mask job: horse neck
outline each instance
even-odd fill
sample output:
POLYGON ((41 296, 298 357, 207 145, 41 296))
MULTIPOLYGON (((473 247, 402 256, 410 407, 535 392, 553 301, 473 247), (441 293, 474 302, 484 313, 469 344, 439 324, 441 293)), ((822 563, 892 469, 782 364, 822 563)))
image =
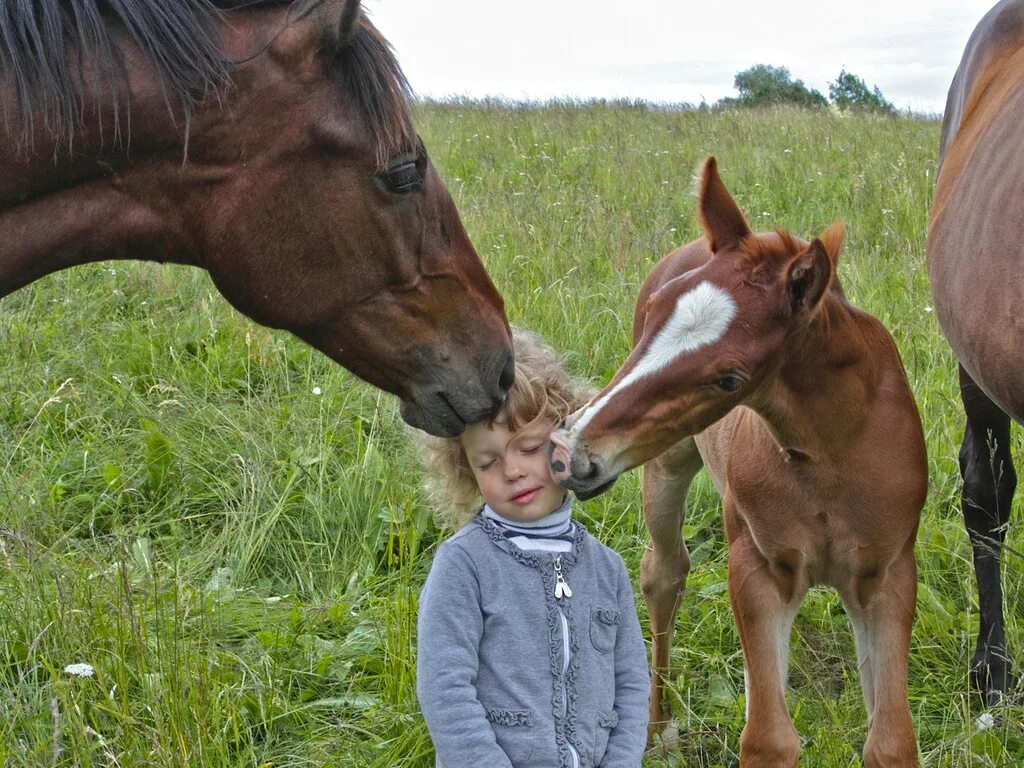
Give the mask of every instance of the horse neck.
MULTIPOLYGON (((122 99, 130 105, 130 134, 121 105, 121 144, 114 140, 113 103, 87 103, 83 113, 93 118, 76 127, 70 148, 66 137, 55 138, 42 131, 31 137, 31 156, 19 155, 14 141, 0 141, 0 298, 52 272, 87 262, 127 258, 202 266, 199 247, 190 235, 191 223, 203 205, 202 195, 230 171, 223 164, 194 162, 205 133, 214 132, 227 113, 214 94, 198 106, 187 138, 182 113, 170 108, 157 81, 134 44, 124 44, 128 95, 122 99), (192 149, 186 154, 186 137, 192 149)), ((225 55, 238 61, 261 47, 261 42, 280 27, 283 9, 271 9, 225 26, 225 55)), ((259 77, 248 71, 236 79, 230 91, 231 100, 240 100, 259 77)), ((259 70, 260 59, 247 69, 259 70)), ((8 93, 0 82, 0 96, 8 93)))
POLYGON ((789 350, 776 372, 749 405, 764 418, 782 448, 808 455, 823 455, 848 442, 847 438, 863 427, 877 381, 878 357, 871 354, 872 345, 866 335, 862 314, 831 291, 826 296, 812 320, 792 337, 789 350))
MULTIPOLYGON (((137 162, 121 158, 110 163, 97 151, 87 160, 67 161, 51 160, 43 173, 23 170, 21 201, 5 204, 0 197, 0 297, 5 295, 43 276, 71 266, 96 261, 127 258, 199 265, 198 251, 188 237, 187 198, 175 193, 168 181, 176 175, 173 186, 185 191, 187 182, 208 173, 204 168, 182 168, 180 140, 161 155, 154 153, 137 162), (63 174, 64 186, 53 182, 63 174)), ((1 175, 5 169, 0 162, 0 190, 11 177, 1 175)))

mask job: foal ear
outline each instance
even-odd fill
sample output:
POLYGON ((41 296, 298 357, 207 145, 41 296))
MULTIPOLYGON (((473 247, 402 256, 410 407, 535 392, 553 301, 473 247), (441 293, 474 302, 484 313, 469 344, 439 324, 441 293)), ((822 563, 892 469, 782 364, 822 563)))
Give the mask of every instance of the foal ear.
POLYGON ((819 236, 831 261, 835 265, 845 237, 845 224, 841 221, 837 220, 827 227, 819 236))
POLYGON ((699 195, 699 213, 710 248, 713 253, 727 247, 736 245, 751 232, 743 214, 722 181, 718 173, 716 159, 712 156, 706 159, 700 175, 698 191, 699 195))
POLYGON ((788 266, 786 280, 791 312, 794 316, 809 313, 816 308, 832 280, 833 272, 833 262, 822 239, 815 238, 806 250, 793 259, 788 266))

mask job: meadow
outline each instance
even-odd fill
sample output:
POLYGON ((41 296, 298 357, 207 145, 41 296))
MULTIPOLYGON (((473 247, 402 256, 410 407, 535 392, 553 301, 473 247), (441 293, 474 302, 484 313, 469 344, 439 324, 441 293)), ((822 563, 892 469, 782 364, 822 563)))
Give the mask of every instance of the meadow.
MULTIPOLYGON (((290 336, 260 328, 230 309, 200 270, 112 261, 52 275, 0 301, 0 760, 2 766, 308 766, 378 768, 433 766, 433 751, 414 696, 416 599, 443 531, 431 519, 420 484, 421 470, 391 397, 377 393, 290 336), (75 662, 92 665, 91 677, 65 672, 75 662)), ((967 683, 978 618, 971 553, 960 515, 957 455, 963 425, 953 359, 932 311, 924 258, 928 211, 938 151, 938 121, 793 111, 745 112, 672 111, 627 104, 559 104, 526 108, 485 102, 419 105, 418 126, 461 211, 467 230, 506 301, 509 319, 540 332, 565 354, 572 371, 602 384, 628 352, 633 303, 641 280, 665 251, 699 236, 692 174, 705 156, 715 154, 724 179, 756 228, 784 227, 805 238, 842 218, 849 229, 838 271, 850 301, 878 315, 896 339, 922 416, 929 455, 930 490, 918 537, 919 593, 910 664, 910 703, 925 767, 1018 766, 1024 759, 1024 709, 1018 696, 996 711, 993 728, 977 730, 980 702, 967 683)), ((725 593, 726 555, 718 498, 703 473, 692 491, 685 531, 694 565, 677 627, 670 692, 679 743, 644 766, 735 766, 744 710, 741 653, 725 593)), ((866 728, 851 631, 836 594, 815 588, 805 601, 793 634, 789 706, 805 745, 801 765, 828 768, 859 765, 866 728)), ((577 506, 577 517, 624 557, 635 579, 645 544, 637 470, 602 497, 577 506)), ((1011 648, 1024 657, 1024 543, 1017 513, 1009 531, 1004 588, 1011 648)))

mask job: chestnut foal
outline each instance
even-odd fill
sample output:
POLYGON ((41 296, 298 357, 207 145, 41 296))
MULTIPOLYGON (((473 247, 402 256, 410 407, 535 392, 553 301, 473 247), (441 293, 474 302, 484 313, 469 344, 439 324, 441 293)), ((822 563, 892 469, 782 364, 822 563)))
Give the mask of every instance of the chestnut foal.
POLYGON ((552 472, 563 485, 585 498, 604 490, 620 473, 647 461, 643 481, 644 514, 652 539, 642 561, 641 580, 653 632, 653 679, 650 736, 668 723, 662 697, 675 618, 690 564, 681 533, 687 491, 696 472, 705 465, 722 496, 729 551, 728 591, 744 653, 747 717, 740 744, 743 768, 796 766, 800 743, 785 704, 789 636, 800 602, 812 584, 829 584, 838 590, 854 627, 863 695, 870 724, 864 755, 866 766, 915 766, 917 753, 907 697, 907 661, 916 594, 915 535, 926 492, 926 454, 919 416, 894 342, 878 320, 847 303, 834 271, 845 228, 837 222, 808 244, 785 232, 753 234, 709 157, 701 172, 699 210, 707 236, 667 255, 651 272, 640 291, 633 326, 634 350, 606 388, 554 433, 550 447, 552 472))

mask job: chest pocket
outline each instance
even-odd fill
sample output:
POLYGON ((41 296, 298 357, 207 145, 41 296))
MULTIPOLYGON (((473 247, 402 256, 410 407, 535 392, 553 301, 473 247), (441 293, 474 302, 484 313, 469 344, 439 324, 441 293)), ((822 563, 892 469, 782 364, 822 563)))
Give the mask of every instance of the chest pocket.
POLYGON ((590 631, 591 641, 595 649, 602 653, 608 653, 614 650, 619 622, 619 611, 612 608, 594 608, 591 614, 590 631))

